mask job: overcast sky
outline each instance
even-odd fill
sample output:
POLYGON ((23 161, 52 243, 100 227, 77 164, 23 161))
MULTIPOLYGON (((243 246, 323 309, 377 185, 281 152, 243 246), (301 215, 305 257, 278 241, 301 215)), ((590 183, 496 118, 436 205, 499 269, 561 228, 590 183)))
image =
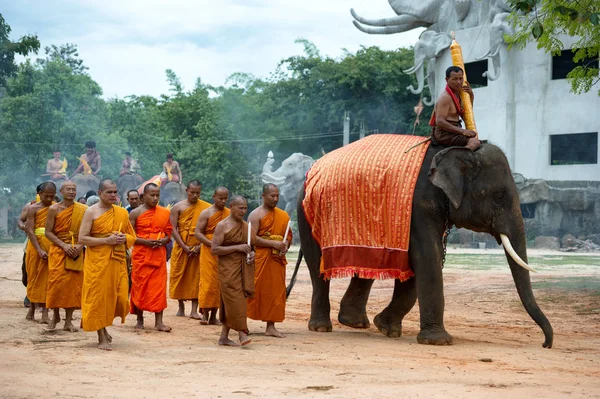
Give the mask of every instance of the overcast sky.
POLYGON ((211 0, 19 0, 0 0, 0 11, 12 29, 12 40, 28 33, 38 34, 42 45, 73 43, 77 45, 81 56, 91 75, 103 88, 105 97, 148 94, 156 96, 168 92, 165 70, 171 67, 177 74, 186 88, 191 88, 199 76, 203 82, 221 86, 231 73, 246 72, 264 78, 276 68, 277 63, 282 59, 302 52, 302 46, 294 43, 295 38, 303 37, 313 42, 325 56, 340 57, 343 47, 354 52, 362 45, 392 49, 414 45, 420 31, 391 35, 369 35, 359 31, 353 26, 350 7, 367 18, 388 17, 396 15, 386 0, 211 0))

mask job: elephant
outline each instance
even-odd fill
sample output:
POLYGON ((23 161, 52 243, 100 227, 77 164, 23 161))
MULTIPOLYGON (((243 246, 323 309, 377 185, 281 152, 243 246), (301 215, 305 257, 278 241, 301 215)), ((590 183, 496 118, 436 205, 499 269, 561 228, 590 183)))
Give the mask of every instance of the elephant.
POLYGON ((144 184, 144 179, 140 175, 136 173, 127 173, 127 174, 120 176, 116 183, 117 183, 118 190, 119 196, 124 206, 128 205, 127 198, 127 192, 131 190, 137 189, 143 182, 144 184))
POLYGON ((514 30, 508 20, 511 10, 510 6, 505 0, 498 0, 493 3, 490 15, 490 25, 489 29, 490 39, 490 47, 486 54, 485 54, 477 59, 482 60, 488 58, 492 60, 493 70, 493 74, 488 71, 484 72, 483 77, 487 77, 488 80, 493 81, 497 80, 500 75, 501 62, 500 55, 500 48, 505 42, 505 35, 514 35, 514 30))
POLYGON ((77 198, 85 196, 88 191, 92 191, 97 192, 99 188, 100 178, 92 174, 86 175, 78 173, 79 174, 74 175, 71 180, 76 183, 77 188, 77 192, 76 196, 77 198))
POLYGON ((423 99, 423 103, 428 106, 432 106, 435 100, 434 97, 437 93, 435 86, 435 67, 436 57, 443 51, 451 45, 452 39, 450 35, 446 33, 439 33, 429 30, 425 30, 420 36, 414 47, 414 66, 404 72, 410 74, 416 73, 418 85, 416 89, 411 85, 406 88, 414 94, 418 94, 422 92, 424 87, 424 75, 425 61, 427 61, 427 85, 432 96, 431 101, 423 99))
POLYGON ((172 182, 167 182, 164 186, 161 186, 160 193, 160 200, 163 205, 172 205, 186 198, 185 186, 177 182, 172 182))
MULTIPOLYGON (((444 327, 444 301, 442 268, 445 252, 443 237, 448 228, 453 225, 479 232, 487 232, 503 244, 506 256, 518 294, 526 311, 542 330, 545 336, 544 347, 551 348, 553 343, 553 328, 536 302, 533 293, 527 261, 526 239, 519 201, 519 197, 506 156, 497 146, 484 142, 478 151, 474 152, 463 147, 444 147, 432 145, 427 149, 414 189, 408 254, 410 264, 415 276, 404 282, 395 279, 393 295, 390 304, 374 318, 374 323, 380 332, 390 337, 401 337, 403 317, 412 309, 418 297, 420 313, 420 330, 416 341, 421 344, 452 345, 454 340, 444 327)), ((307 221, 302 204, 305 194, 304 190, 298 198, 298 224, 302 251, 309 269, 312 285, 311 315, 308 325, 310 331, 327 332, 331 330, 329 291, 331 282, 323 278, 320 272, 321 249, 311 233, 311 227, 307 221)), ((374 280, 363 279, 353 276, 341 301, 338 319, 341 324, 357 328, 367 328, 370 323, 366 313, 366 304, 374 280)))
POLYGON ((261 178, 265 184, 269 183, 276 184, 280 191, 280 196, 285 200, 285 211, 291 215, 295 207, 298 195, 302 189, 306 177, 306 173, 315 161, 311 157, 300 153, 294 153, 283 161, 280 167, 274 172, 263 171, 261 178))

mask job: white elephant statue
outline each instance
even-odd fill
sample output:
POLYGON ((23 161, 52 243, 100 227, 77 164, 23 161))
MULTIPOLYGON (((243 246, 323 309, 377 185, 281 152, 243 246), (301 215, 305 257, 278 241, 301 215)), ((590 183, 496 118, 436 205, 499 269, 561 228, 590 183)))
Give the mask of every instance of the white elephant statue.
POLYGON ((511 11, 510 4, 505 0, 494 0, 490 12, 490 25, 489 29, 490 41, 490 46, 486 54, 478 58, 478 60, 486 59, 487 58, 492 60, 493 72, 491 71, 484 72, 483 76, 492 81, 499 79, 501 66, 500 49, 505 42, 504 35, 513 35, 514 31, 508 20, 511 11))
POLYGON ((278 185, 280 196, 285 202, 285 210, 290 216, 296 206, 297 198, 303 187, 307 172, 315 161, 311 157, 300 153, 294 153, 283 161, 280 167, 271 173, 270 168, 270 158, 263 168, 263 172, 261 176, 262 181, 266 184, 270 183, 278 185))
POLYGON ((406 88, 415 94, 421 93, 425 87, 424 82, 424 74, 425 62, 427 62, 427 84, 432 97, 430 101, 423 97, 423 103, 428 106, 434 105, 436 92, 435 81, 435 66, 436 58, 447 48, 451 45, 452 39, 450 35, 446 33, 440 33, 429 30, 425 30, 420 36, 414 47, 414 66, 404 72, 410 74, 416 73, 418 85, 416 90, 412 84, 406 88))

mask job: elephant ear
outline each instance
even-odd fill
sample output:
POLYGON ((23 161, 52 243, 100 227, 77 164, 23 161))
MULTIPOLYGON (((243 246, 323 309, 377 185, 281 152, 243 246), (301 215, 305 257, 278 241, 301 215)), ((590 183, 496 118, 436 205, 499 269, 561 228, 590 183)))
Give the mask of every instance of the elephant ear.
POLYGON ((313 158, 307 155, 303 155, 302 163, 303 169, 305 172, 305 173, 310 169, 314 162, 315 162, 313 158))
POLYGON ((430 168, 429 175, 429 179, 433 185, 443 190, 448 197, 454 208, 458 209, 462 201, 467 183, 467 180, 472 178, 476 171, 476 162, 473 153, 470 149, 463 147, 451 147, 441 151, 435 155, 430 168))
POLYGON ((439 33, 435 39, 435 54, 436 56, 446 49, 449 48, 452 43, 452 39, 450 35, 446 33, 439 33))

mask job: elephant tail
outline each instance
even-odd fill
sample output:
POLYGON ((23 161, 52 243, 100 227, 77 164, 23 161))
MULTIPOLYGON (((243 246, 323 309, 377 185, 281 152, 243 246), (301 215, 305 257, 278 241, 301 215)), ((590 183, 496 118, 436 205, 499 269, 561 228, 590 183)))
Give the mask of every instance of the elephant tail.
POLYGON ((286 289, 286 300, 290 295, 292 290, 295 284, 297 275, 303 256, 303 253, 301 248, 299 251, 298 257, 294 271, 289 284, 286 289))

